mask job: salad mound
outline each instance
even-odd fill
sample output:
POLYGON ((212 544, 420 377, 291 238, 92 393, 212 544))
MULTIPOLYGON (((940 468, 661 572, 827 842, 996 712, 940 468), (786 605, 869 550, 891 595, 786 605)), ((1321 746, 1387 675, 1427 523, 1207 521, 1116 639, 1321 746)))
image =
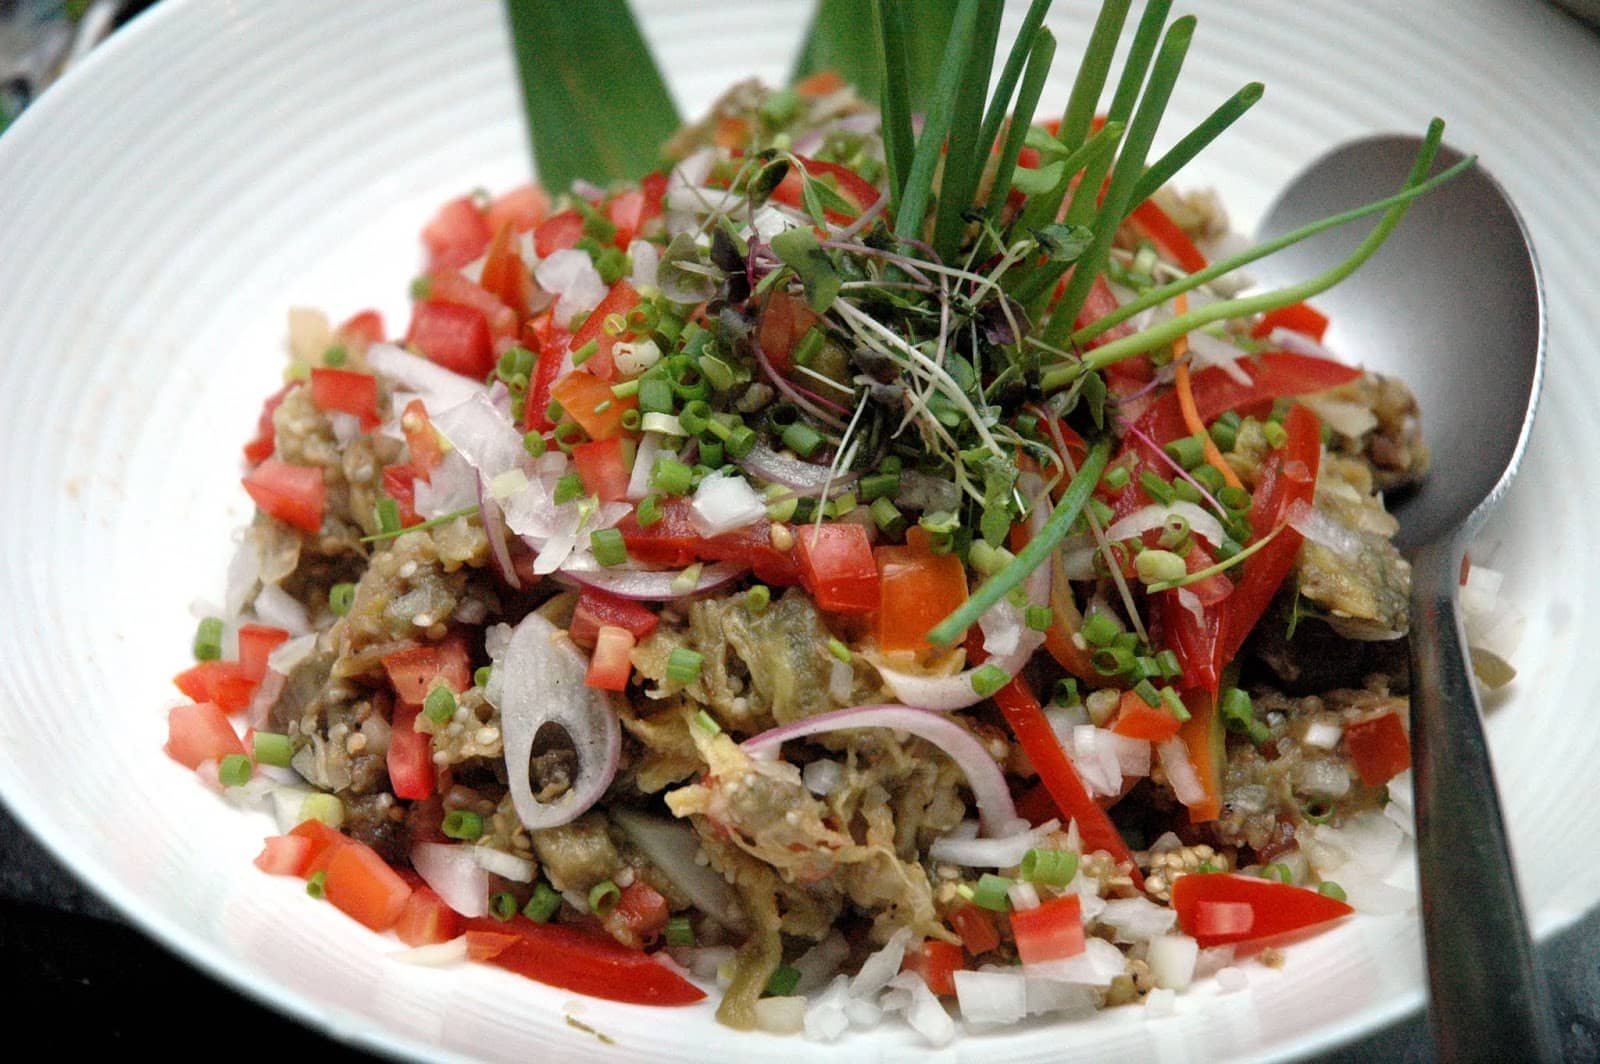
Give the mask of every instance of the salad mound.
MULTIPOLYGON (((1032 123, 1032 105, 965 140, 932 113, 908 166, 899 116, 823 74, 778 92, 744 82, 668 143, 665 166, 635 183, 469 195, 445 204, 421 233, 428 258, 403 335, 368 310, 335 327, 317 311, 290 314, 290 365, 245 448, 244 486, 258 509, 229 572, 226 599, 201 622, 167 752, 235 800, 270 807, 282 825, 256 863, 413 947, 404 960, 485 960, 559 987, 622 1001, 674 1006, 718 992, 721 1022, 830 1040, 895 1013, 936 1045, 969 1028, 1142 1001, 1154 1016, 1201 975, 1241 986, 1243 956, 1276 964, 1281 940, 1396 901, 1381 877, 1409 828, 1405 645, 1408 572, 1382 499, 1426 474, 1416 403, 1402 383, 1342 363, 1319 343, 1328 321, 1301 297, 1252 294, 1214 196, 1138 185, 1113 161, 1130 116, 1032 123)), ((1384 218, 1427 187, 1425 159, 1384 218)))

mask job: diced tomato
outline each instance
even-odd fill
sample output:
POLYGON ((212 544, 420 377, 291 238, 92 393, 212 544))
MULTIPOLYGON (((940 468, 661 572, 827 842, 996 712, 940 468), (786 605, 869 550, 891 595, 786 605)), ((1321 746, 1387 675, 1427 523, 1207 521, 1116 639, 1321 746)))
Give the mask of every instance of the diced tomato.
POLYGON ((476 961, 490 961, 521 940, 518 935, 482 930, 467 930, 466 935, 469 959, 476 961))
POLYGON ((355 314, 338 326, 335 332, 338 337, 348 342, 353 341, 363 346, 383 342, 386 336, 386 331, 381 313, 374 309, 366 309, 355 314))
POLYGON ((829 95, 844 87, 845 81, 839 73, 831 69, 818 71, 796 82, 793 87, 795 92, 804 97, 814 99, 829 95))
POLYGON ((848 613, 866 613, 877 609, 880 602, 880 589, 877 566, 865 528, 855 523, 832 523, 819 526, 809 524, 795 531, 796 548, 805 585, 819 607, 826 611, 848 613))
POLYGON ((1019 956, 1025 965, 1066 958, 1083 952, 1085 948, 1085 935, 1079 894, 1069 893, 1043 902, 1033 909, 1015 910, 1011 913, 1011 924, 1019 956))
POLYGON ((1131 738, 1156 742, 1162 742, 1177 734, 1181 721, 1165 707, 1152 707, 1138 694, 1131 690, 1123 692, 1116 718, 1111 727, 1112 731, 1131 738))
POLYGON ((580 647, 593 647, 601 627, 608 625, 626 629, 636 640, 645 638, 658 626, 659 616, 643 604, 596 588, 586 586, 580 589, 578 602, 569 629, 569 635, 580 647))
POLYGON ((414 729, 419 712, 418 707, 402 703, 395 704, 391 725, 391 733, 387 756, 387 767, 392 791, 396 797, 411 800, 426 799, 434 793, 435 775, 432 759, 431 736, 414 729))
POLYGON ((208 702, 173 707, 168 713, 169 737, 164 749, 169 756, 189 769, 195 769, 203 762, 210 760, 219 761, 226 756, 245 753, 244 746, 222 708, 208 702))
POLYGON ((1346 745, 1364 784, 1370 787, 1381 786, 1400 773, 1411 767, 1411 753, 1408 736, 1399 715, 1392 710, 1378 716, 1346 725, 1344 735, 1346 745))
POLYGON ((614 245, 625 251, 637 234, 646 219, 647 203, 645 193, 640 189, 631 189, 613 196, 608 202, 606 208, 607 217, 615 228, 614 245))
POLYGON ((788 373, 792 367, 792 353, 802 337, 821 320, 803 301, 788 295, 780 289, 773 292, 768 298, 762 310, 757 336, 762 351, 780 373, 788 373))
POLYGON ((1177 911, 1179 927, 1197 940, 1202 949, 1225 944, 1263 943, 1282 935, 1322 925, 1352 913, 1352 906, 1314 891, 1254 876, 1223 873, 1183 875, 1172 884, 1172 907, 1177 911))
POLYGON ((332 853, 352 841, 337 830, 316 819, 308 819, 295 826, 289 833, 290 836, 307 840, 310 847, 307 857, 307 863, 304 874, 308 875, 320 868, 324 869, 332 853))
POLYGON ((386 655, 381 660, 391 684, 401 700, 412 705, 421 705, 437 679, 441 680, 457 695, 466 690, 472 683, 471 660, 464 635, 453 633, 437 643, 424 644, 386 655))
POLYGON ((1330 320, 1310 305, 1302 302, 1267 312, 1251 331, 1251 337, 1258 339, 1265 339, 1278 327, 1306 335, 1318 342, 1322 342, 1330 320))
POLYGON ((456 373, 475 379, 483 379, 494 369, 495 359, 492 337, 487 319, 480 310, 448 302, 429 300, 416 304, 406 341, 420 350, 425 357, 456 373))
POLYGON ((449 941, 461 933, 461 917, 448 907, 433 889, 424 886, 414 886, 395 925, 396 935, 408 946, 415 947, 449 941))
POLYGON ((920 975, 933 993, 939 996, 953 996, 956 992, 954 973, 965 968, 965 961, 961 946, 935 939, 926 939, 918 946, 906 952, 901 971, 912 971, 920 975))
POLYGON ((873 554, 880 578, 880 603, 876 617, 877 645, 882 652, 910 651, 919 653, 931 647, 926 638, 928 631, 966 602, 968 592, 966 570, 959 557, 953 554, 934 554, 924 540, 909 538, 907 545, 875 548, 873 554))
POLYGON ((503 226, 509 226, 513 232, 520 233, 533 230, 547 215, 550 204, 550 197, 539 185, 527 184, 512 189, 495 198, 484 212, 486 226, 492 234, 503 226))
POLYGON ((262 852, 253 861, 260 870, 272 875, 303 876, 311 860, 312 842, 303 836, 282 835, 265 838, 262 852))
POLYGON ((470 197, 462 197, 445 203, 423 230, 422 237, 428 252, 429 269, 457 269, 478 259, 484 252, 492 234, 482 213, 470 197))
POLYGON ((577 472, 587 493, 598 496, 601 501, 623 501, 627 499, 631 472, 627 463, 633 448, 630 440, 626 445, 621 436, 579 444, 573 448, 572 455, 577 472))
POLYGON ((191 667, 174 678, 174 683, 184 695, 198 702, 212 703, 227 713, 236 713, 248 708, 258 683, 239 662, 207 661, 191 667))
POLYGON ((503 925, 488 917, 467 921, 468 930, 515 935, 518 940, 492 958, 492 963, 542 983, 570 991, 621 1002, 658 1005, 688 1004, 705 999, 703 991, 641 950, 625 947, 612 937, 554 923, 539 924, 520 916, 503 925))
POLYGON ((623 417, 627 410, 637 409, 637 396, 618 398, 606 382, 582 369, 569 373, 553 384, 550 396, 560 403, 566 415, 579 425, 592 440, 605 440, 621 435, 623 431, 623 417))
POLYGON ((444 453, 437 433, 432 427, 425 407, 420 399, 411 399, 403 411, 400 421, 401 428, 406 437, 409 454, 409 465, 414 472, 416 479, 430 480, 431 473, 443 461, 444 453))
POLYGON ((553 323, 550 311, 545 311, 529 322, 524 329, 524 341, 537 357, 533 378, 529 384, 523 419, 525 429, 547 432, 555 426, 547 414, 556 377, 564 362, 564 352, 568 349, 570 337, 553 323))
POLYGON ((406 528, 422 523, 422 519, 415 509, 415 472, 409 465, 401 464, 385 467, 382 473, 381 480, 386 495, 395 500, 401 527, 406 528))
MULTIPOLYGON (((848 167, 802 156, 794 156, 811 180, 831 178, 831 184, 843 198, 855 207, 857 215, 875 204, 880 194, 878 189, 848 167)), ((804 176, 792 166, 772 194, 773 201, 798 209, 804 209, 804 176)), ((855 217, 826 207, 824 213, 828 220, 838 224, 848 223, 855 217)))
POLYGON ((271 457, 275 450, 275 427, 273 418, 275 412, 291 389, 296 386, 297 382, 290 382, 285 384, 276 392, 265 400, 259 417, 256 437, 244 445, 244 455, 247 462, 255 464, 271 457))
POLYGON ((604 926, 615 938, 626 944, 640 944, 653 940, 665 927, 669 917, 669 905, 664 896, 642 880, 637 879, 622 890, 616 906, 604 921, 604 926))
POLYGON ((242 479, 243 486, 257 506, 272 517, 303 531, 315 533, 321 529, 326 501, 326 489, 322 469, 294 465, 269 457, 242 479))
POLYGON ((369 431, 381 423, 377 407, 377 380, 372 374, 337 368, 317 367, 310 371, 311 400, 319 409, 350 414, 358 417, 362 431, 369 431))
POLYGON ((490 244, 479 280, 481 287, 513 312, 513 321, 519 323, 527 316, 534 289, 534 285, 531 274, 521 257, 516 236, 508 223, 498 227, 490 244))
POLYGON ((393 927, 399 919, 413 890, 370 846, 352 840, 334 850, 328 863, 324 888, 326 900, 373 931, 382 931, 393 927))
POLYGON ((997 948, 1000 942, 999 934, 992 916, 985 910, 972 903, 964 902, 955 907, 949 914, 949 921, 953 929, 960 938, 966 951, 973 956, 981 955, 997 948))
POLYGON ((771 544, 772 522, 763 519, 743 528, 712 537, 702 537, 694 527, 690 499, 672 498, 661 504, 661 519, 647 527, 640 527, 635 514, 629 513, 617 526, 632 558, 642 564, 666 567, 682 567, 701 561, 734 561, 751 566, 758 580, 774 586, 791 586, 801 582, 800 568, 793 551, 780 551, 771 544))
POLYGON ((574 209, 568 209, 549 216, 540 223, 534 231, 536 252, 541 260, 558 251, 572 249, 583 236, 585 223, 582 215, 574 209))
POLYGON ((604 327, 605 322, 611 315, 619 315, 625 318, 640 302, 639 294, 626 279, 619 279, 610 289, 607 294, 586 318, 571 339, 572 349, 576 351, 592 341, 596 344, 596 351, 584 363, 583 370, 602 380, 609 381, 615 377, 613 350, 618 338, 608 334, 604 327))
POLYGON ((516 312, 496 295, 483 286, 468 279, 455 270, 440 270, 429 275, 428 302, 445 303, 478 310, 483 314, 492 338, 516 337, 520 325, 516 312))
POLYGON ((602 625, 598 630, 595 645, 585 679, 586 686, 611 691, 625 691, 632 673, 631 654, 636 642, 635 637, 627 629, 610 625, 602 625))
POLYGON ((645 221, 658 216, 664 211, 664 200, 669 183, 669 174, 664 170, 658 170, 645 175, 641 180, 640 184, 645 196, 645 221))
POLYGON ((268 667, 267 658, 274 649, 290 638, 289 632, 280 628, 252 623, 242 624, 238 632, 239 648, 239 664, 245 677, 257 683, 264 678, 268 667))

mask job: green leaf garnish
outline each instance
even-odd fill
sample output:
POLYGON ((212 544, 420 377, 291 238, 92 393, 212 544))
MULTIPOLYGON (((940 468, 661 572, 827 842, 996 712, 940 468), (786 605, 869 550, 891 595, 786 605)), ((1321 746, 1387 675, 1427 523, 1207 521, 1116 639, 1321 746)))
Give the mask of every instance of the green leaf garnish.
POLYGON ((842 281, 827 254, 820 246, 814 233, 809 229, 795 228, 774 236, 771 243, 774 253, 795 272, 805 289, 809 306, 817 313, 826 313, 838 296, 842 281))

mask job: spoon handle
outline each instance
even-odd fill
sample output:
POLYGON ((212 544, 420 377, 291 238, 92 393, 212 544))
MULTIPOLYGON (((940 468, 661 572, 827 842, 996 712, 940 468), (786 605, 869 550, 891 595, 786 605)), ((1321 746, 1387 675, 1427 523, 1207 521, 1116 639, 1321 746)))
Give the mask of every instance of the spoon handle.
POLYGON ((1457 603, 1461 549, 1447 541, 1422 548, 1413 557, 1411 640, 1411 710, 1420 894, 1427 952, 1432 1023, 1441 1061, 1510 1060, 1558 1061, 1560 1044, 1533 952, 1519 895, 1482 726, 1457 603))

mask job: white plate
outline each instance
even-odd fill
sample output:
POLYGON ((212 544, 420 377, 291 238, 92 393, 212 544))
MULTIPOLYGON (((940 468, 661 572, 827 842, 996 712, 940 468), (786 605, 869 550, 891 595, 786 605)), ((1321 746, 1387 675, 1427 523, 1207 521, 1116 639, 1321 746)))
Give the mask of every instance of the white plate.
MULTIPOLYGON (((651 1059, 908 1057, 922 1052, 903 1030, 829 1047, 730 1032, 713 1025, 710 1007, 667 1012, 583 1000, 488 969, 418 970, 385 959, 397 947, 249 865, 266 825, 228 809, 160 753, 169 677, 185 662, 191 599, 218 596, 232 528, 248 518, 237 453, 279 371, 285 306, 308 301, 339 315, 376 303, 400 324, 420 225, 440 201, 476 186, 508 187, 527 172, 499 6, 486 0, 424 3, 166 0, 49 93, 0 142, 0 473, 9 512, 0 541, 0 701, 0 788, 10 806, 86 880, 184 956, 339 1038, 398 1053, 506 1058, 643 1056, 651 1059), (566 1023, 570 1014, 616 1041, 606 1044, 566 1023)), ((1532 921, 1543 933, 1570 921, 1600 898, 1600 805, 1592 800, 1597 755, 1593 533, 1600 515, 1588 472, 1600 448, 1595 417, 1593 279, 1600 271, 1593 175, 1600 172, 1600 44, 1553 9, 1485 0, 1371 5, 1209 1, 1168 130, 1188 125, 1246 79, 1266 80, 1268 98, 1194 169, 1194 179, 1219 185, 1245 231, 1291 172, 1339 140, 1382 128, 1419 131, 1435 112, 1450 118, 1449 141, 1479 153, 1526 213, 1550 285, 1550 382, 1524 474, 1487 538, 1528 621, 1517 686, 1489 724, 1532 921)), ((1195 1059, 1303 1054, 1353 1036, 1420 1003, 1419 933, 1412 917, 1356 920, 1293 949, 1282 973, 1253 968, 1251 991, 1220 998, 1207 986, 1181 999, 1177 1017, 1148 1024, 1136 1009, 964 1038, 943 1054, 953 1060, 1195 1059)), ((799 1, 719 9, 656 0, 639 7, 677 96, 691 114, 737 75, 781 79, 809 6, 799 1)), ((1060 2, 1061 56, 1076 55, 1091 4, 1060 2)), ((1046 99, 1064 101, 1066 63, 1046 99)))

